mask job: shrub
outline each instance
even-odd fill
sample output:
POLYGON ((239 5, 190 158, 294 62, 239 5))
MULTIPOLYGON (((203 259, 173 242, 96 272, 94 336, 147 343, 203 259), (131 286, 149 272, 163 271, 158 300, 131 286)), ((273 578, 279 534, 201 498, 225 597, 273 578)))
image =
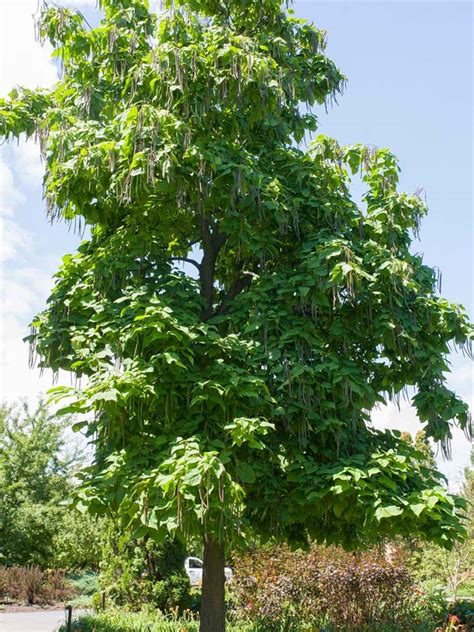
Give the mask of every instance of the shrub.
POLYGON ((255 619, 265 630, 300 630, 300 622, 304 621, 310 626, 328 624, 334 628, 343 630, 374 629, 387 629, 393 625, 402 625, 406 622, 413 623, 414 606, 418 601, 413 578, 403 564, 397 561, 389 563, 376 551, 353 554, 334 548, 312 547, 309 553, 292 552, 286 547, 264 548, 237 560, 232 588, 236 603, 238 615, 255 619))
POLYGON ((415 587, 410 610, 412 618, 415 622, 422 621, 428 621, 434 623, 442 622, 447 612, 447 604, 445 594, 443 590, 435 586, 423 585, 415 587))
POLYGON ((165 611, 177 607, 181 610, 191 606, 190 585, 184 567, 186 552, 185 546, 181 542, 167 538, 162 542, 157 542, 149 538, 135 538, 129 533, 118 530, 110 524, 107 540, 104 545, 100 584, 114 604, 136 610, 144 606, 153 606, 165 611))
POLYGON ((73 571, 84 570, 98 570, 101 558, 101 541, 105 524, 104 520, 79 511, 73 508, 66 507, 62 510, 52 542, 49 563, 51 567, 73 571))
POLYGON ((0 600, 6 602, 11 602, 27 604, 51 604, 65 601, 74 595, 74 590, 67 581, 63 573, 56 571, 43 571, 37 566, 11 566, 13 567, 0 567, 0 600))
POLYGON ((98 589, 98 577, 97 573, 90 571, 75 573, 68 574, 68 578, 73 587, 76 589, 79 594, 83 595, 92 596, 98 589))
POLYGON ((99 592, 99 587, 98 582, 99 578, 97 573, 90 571, 73 573, 67 575, 68 580, 77 594, 70 602, 73 607, 82 609, 94 607, 94 603, 93 599, 97 596, 97 607, 100 607, 101 596, 99 592))

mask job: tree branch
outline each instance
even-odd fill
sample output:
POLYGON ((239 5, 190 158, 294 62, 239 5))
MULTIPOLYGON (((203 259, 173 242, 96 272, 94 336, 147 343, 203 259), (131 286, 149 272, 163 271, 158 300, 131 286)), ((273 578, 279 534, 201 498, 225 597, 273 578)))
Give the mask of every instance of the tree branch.
POLYGON ((251 275, 246 275, 238 278, 234 282, 224 297, 216 311, 214 315, 223 315, 227 314, 230 308, 231 301, 244 291, 250 286, 252 279, 251 275))
POLYGON ((171 257, 171 261, 175 261, 187 263, 194 265, 200 272, 201 266, 201 264, 194 260, 186 257, 171 257))
POLYGON ((201 314, 202 321, 206 321, 213 315, 215 264, 220 250, 227 239, 227 234, 222 232, 216 227, 212 230, 210 221, 203 215, 201 218, 201 233, 203 252, 203 257, 199 268, 200 274, 200 283, 201 287, 200 292, 205 301, 205 306, 201 314))

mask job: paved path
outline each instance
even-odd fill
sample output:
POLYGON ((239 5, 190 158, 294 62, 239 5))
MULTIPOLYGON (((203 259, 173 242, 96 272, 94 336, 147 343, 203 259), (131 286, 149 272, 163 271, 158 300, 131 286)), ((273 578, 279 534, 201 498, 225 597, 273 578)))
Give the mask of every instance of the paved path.
MULTIPOLYGON (((55 611, 41 611, 19 612, 0 612, 0 632, 56 632, 65 621, 65 610, 57 610, 55 611)), ((75 611, 74 616, 78 616, 78 611, 75 611)))

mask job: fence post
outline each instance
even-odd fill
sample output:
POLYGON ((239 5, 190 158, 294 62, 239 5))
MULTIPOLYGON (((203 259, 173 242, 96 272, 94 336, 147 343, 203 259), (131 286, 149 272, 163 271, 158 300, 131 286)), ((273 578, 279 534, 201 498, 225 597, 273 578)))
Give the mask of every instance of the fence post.
POLYGON ((101 606, 102 610, 105 610, 106 598, 106 596, 105 591, 102 591, 101 594, 101 606))
POLYGON ((67 632, 72 632, 72 606, 67 604, 66 609, 66 618, 67 632))

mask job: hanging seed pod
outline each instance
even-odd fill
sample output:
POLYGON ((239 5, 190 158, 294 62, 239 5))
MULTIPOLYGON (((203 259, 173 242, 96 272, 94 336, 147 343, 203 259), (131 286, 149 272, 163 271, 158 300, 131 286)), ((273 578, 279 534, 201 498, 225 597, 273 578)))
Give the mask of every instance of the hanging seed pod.
POLYGON ((112 150, 109 150, 108 154, 109 160, 109 168, 110 172, 113 172, 115 169, 115 152, 112 148, 112 150))

